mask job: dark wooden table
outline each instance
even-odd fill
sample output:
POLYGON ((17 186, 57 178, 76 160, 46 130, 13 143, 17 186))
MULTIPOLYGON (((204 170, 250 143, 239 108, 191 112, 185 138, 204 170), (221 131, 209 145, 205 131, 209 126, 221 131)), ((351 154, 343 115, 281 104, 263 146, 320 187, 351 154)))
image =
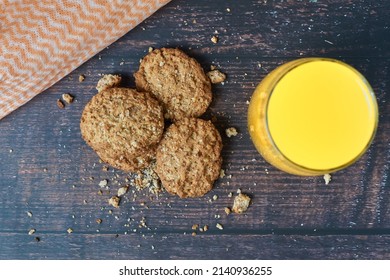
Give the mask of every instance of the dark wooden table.
POLYGON ((255 1, 196 0, 190 1, 174 0, 115 43, 91 59, 72 73, 0 122, 0 259, 390 259, 390 188, 389 175, 390 153, 390 1, 349 0, 255 1), (115 209, 106 202, 133 175, 112 169, 105 171, 97 156, 80 138, 79 119, 84 106, 96 92, 95 87, 101 74, 113 73, 122 74, 126 86, 134 87, 133 73, 150 47, 168 47, 180 48, 199 60, 206 70, 215 65, 229 77, 225 83, 213 86, 214 100, 205 117, 217 116, 216 125, 223 136, 223 167, 227 176, 217 181, 213 190, 203 198, 181 199, 163 192, 157 197, 146 189, 138 192, 133 186, 122 200, 121 208, 115 209), (326 186, 322 177, 298 177, 281 172, 264 161, 252 145, 246 127, 247 103, 257 83, 276 66, 296 58, 316 56, 337 58, 354 66, 366 76, 377 95, 380 113, 379 127, 374 143, 365 155, 354 165, 333 175, 331 183, 326 186), (250 195, 253 203, 245 214, 225 214, 224 208, 232 205, 233 199, 228 194, 239 189, 250 195), (75 102, 61 110, 55 104, 64 92, 75 96, 75 102), (240 132, 236 137, 227 138, 223 130, 232 126, 240 132), (207 231, 192 235, 194 224, 210 226, 207 231), (106 179, 109 187, 99 188, 99 182, 106 179), (220 37, 218 43, 210 42, 213 35, 220 37), (85 74, 86 80, 80 84, 78 77, 85 74), (224 230, 216 229, 217 223, 223 224, 224 230))

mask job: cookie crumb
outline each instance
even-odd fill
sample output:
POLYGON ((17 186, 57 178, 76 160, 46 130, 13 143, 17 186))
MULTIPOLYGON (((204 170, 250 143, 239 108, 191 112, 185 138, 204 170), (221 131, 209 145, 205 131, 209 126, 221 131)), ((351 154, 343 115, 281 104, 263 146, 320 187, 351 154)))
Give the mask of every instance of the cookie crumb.
POLYGON ((69 234, 73 233, 73 229, 72 228, 68 228, 67 230, 68 234, 69 234))
POLYGON ((74 98, 73 96, 68 93, 64 93, 63 95, 62 93, 62 98, 65 102, 69 104, 73 102, 74 98))
POLYGON ((217 223, 216 226, 216 228, 220 229, 218 230, 223 230, 224 229, 222 225, 223 224, 217 223))
POLYGON ((85 79, 85 75, 79 75, 79 82, 83 82, 85 79))
POLYGON ((222 169, 221 168, 219 178, 221 178, 221 179, 225 177, 226 176, 225 171, 226 170, 222 169))
POLYGON ((116 196, 112 196, 109 200, 109 204, 116 208, 118 208, 120 203, 120 199, 121 201, 120 197, 116 196))
POLYGON ((96 218, 96 223, 99 224, 103 223, 102 222, 102 219, 98 218, 97 220, 96 218))
POLYGON ((330 183, 331 179, 331 175, 330 174, 326 174, 323 176, 324 182, 325 180, 325 185, 328 185, 330 183))
POLYGON ((213 195, 212 199, 215 201, 219 198, 218 197, 217 195, 213 195))
POLYGON ((63 109, 65 108, 65 106, 63 102, 59 99, 57 99, 56 103, 58 107, 58 108, 63 109))
POLYGON ((127 193, 129 188, 129 186, 124 186, 120 188, 119 187, 117 194, 118 197, 120 197, 127 193))
POLYGON ((196 230, 200 227, 199 226, 198 224, 194 224, 192 227, 192 230, 196 230))
POLYGON ((220 83, 224 82, 226 79, 226 74, 225 74, 220 71, 216 69, 215 69, 208 72, 207 75, 208 76, 212 84, 220 83))
POLYGON ((229 129, 228 127, 225 131, 226 134, 229 138, 233 136, 236 136, 238 133, 236 129, 237 128, 231 127, 229 129))
POLYGON ((153 47, 149 47, 148 50, 149 53, 153 51, 155 49, 153 47))
POLYGON ((36 230, 32 228, 32 229, 29 230, 28 234, 31 235, 35 233, 36 231, 36 230))
POLYGON ((232 209, 233 212, 236 213, 240 214, 246 211, 249 206, 251 199, 249 196, 241 193, 240 193, 235 197, 232 209))
POLYGON ((231 209, 229 207, 225 207, 224 210, 227 215, 229 215, 231 213, 231 209))
POLYGON ((219 38, 215 35, 213 36, 212 36, 211 40, 214 44, 218 43, 219 38))
POLYGON ((28 217, 30 217, 30 219, 33 215, 31 211, 27 211, 26 214, 27 212, 28 217))
POLYGON ((118 87, 122 79, 119 75, 116 75, 108 74, 106 75, 105 75, 98 81, 96 89, 100 92, 109 88, 116 87, 118 87))
POLYGON ((99 187, 103 187, 107 186, 108 182, 108 181, 106 178, 105 180, 101 180, 99 183, 99 187))
POLYGON ((209 228, 209 226, 208 225, 204 225, 203 227, 203 231, 206 232, 209 228))

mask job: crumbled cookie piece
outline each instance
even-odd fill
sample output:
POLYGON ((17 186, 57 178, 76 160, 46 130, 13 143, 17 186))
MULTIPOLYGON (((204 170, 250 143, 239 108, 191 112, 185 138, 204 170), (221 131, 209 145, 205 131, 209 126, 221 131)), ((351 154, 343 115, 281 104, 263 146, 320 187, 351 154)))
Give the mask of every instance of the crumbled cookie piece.
POLYGON ((120 197, 116 196, 112 196, 109 200, 109 204, 116 208, 118 208, 120 203, 120 199, 121 201, 120 197))
POLYGON ((129 188, 129 186, 124 186, 120 188, 119 188, 117 192, 117 196, 120 197, 127 193, 129 188))
POLYGON ((32 228, 32 229, 29 230, 28 234, 31 235, 35 233, 36 231, 36 230, 32 228))
POLYGON ((330 174, 326 174, 323 176, 324 182, 325 180, 325 185, 328 185, 330 183, 331 179, 331 175, 330 174))
POLYGON ((59 99, 57 99, 56 103, 58 107, 58 108, 63 109, 65 108, 65 106, 63 102, 59 99))
POLYGON ((228 127, 225 131, 226 134, 229 138, 233 136, 236 136, 238 133, 236 129, 237 128, 231 127, 229 129, 228 127))
POLYGON ((96 222, 97 224, 101 224, 102 223, 102 219, 98 218, 97 217, 96 222))
POLYGON ((65 102, 69 104, 73 102, 74 98, 73 96, 68 93, 64 93, 63 95, 62 93, 62 98, 65 102))
POLYGON ((211 41, 215 44, 218 43, 219 39, 216 35, 215 35, 211 37, 211 41))
POLYGON ((231 213, 231 209, 229 207, 225 207, 224 210, 227 215, 229 215, 231 213))
POLYGON ((218 230, 223 230, 224 229, 222 224, 218 223, 216 224, 216 228, 220 229, 218 230))
POLYGON ((208 72, 207 75, 209 78, 211 82, 211 83, 215 84, 224 82, 226 79, 226 75, 220 71, 216 69, 215 69, 208 72))
POLYGON ((100 92, 104 90, 109 88, 118 87, 120 84, 122 78, 118 75, 106 74, 108 75, 104 75, 98 82, 96 89, 100 92))
POLYGON ((241 193, 240 193, 235 197, 234 202, 232 209, 233 212, 236 213, 240 214, 246 211, 249 206, 251 199, 248 195, 241 193))
POLYGON ((79 82, 83 82, 85 79, 85 75, 79 75, 79 82))
POLYGON ((108 184, 108 180, 106 179, 102 180, 99 182, 99 187, 106 187, 108 184))
POLYGON ((73 233, 73 229, 72 228, 68 228, 67 230, 68 234, 69 234, 73 233))

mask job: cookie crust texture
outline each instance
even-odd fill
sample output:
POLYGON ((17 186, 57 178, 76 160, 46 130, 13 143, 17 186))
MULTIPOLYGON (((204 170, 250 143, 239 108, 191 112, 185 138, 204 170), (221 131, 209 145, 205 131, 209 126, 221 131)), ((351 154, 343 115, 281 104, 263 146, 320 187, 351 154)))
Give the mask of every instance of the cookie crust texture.
POLYGON ((148 166, 148 165, 155 157, 155 150, 162 136, 164 128, 164 121, 162 108, 158 101, 149 93, 145 92, 139 92, 133 89, 123 88, 111 88, 102 91, 95 95, 86 106, 83 111, 80 123, 81 135, 86 142, 99 156, 103 161, 116 168, 126 171, 137 171, 148 166))
POLYGON ((157 149, 156 162, 157 160, 156 171, 160 178, 165 189, 172 194, 176 194, 181 198, 202 196, 208 192, 213 188, 214 181, 219 178, 222 161, 221 153, 222 147, 222 141, 219 132, 211 122, 195 118, 185 118, 171 125, 165 133, 157 149))
POLYGON ((176 121, 186 117, 199 117, 206 111, 212 100, 211 82, 203 70, 201 66, 195 59, 190 57, 181 50, 172 48, 156 49, 146 55, 142 60, 138 71, 134 74, 137 90, 150 92, 158 99, 163 106, 165 118, 176 121))

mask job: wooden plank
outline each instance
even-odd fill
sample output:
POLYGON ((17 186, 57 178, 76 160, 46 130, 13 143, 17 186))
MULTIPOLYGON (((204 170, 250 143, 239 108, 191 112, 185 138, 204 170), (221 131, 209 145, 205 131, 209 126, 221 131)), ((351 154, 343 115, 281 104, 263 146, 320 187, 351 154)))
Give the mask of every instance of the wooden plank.
POLYGON ((147 234, 142 236, 134 234, 122 235, 96 233, 92 234, 40 234, 40 243, 35 240, 34 236, 28 236, 16 233, 10 234, 0 233, 0 240, 2 257, 9 256, 13 259, 119 259, 216 259, 224 260, 229 259, 325 259, 358 259, 362 260, 373 259, 390 259, 390 254, 388 248, 390 235, 373 236, 367 235, 315 236, 291 235, 243 235, 207 234, 194 236, 179 234, 147 234))

